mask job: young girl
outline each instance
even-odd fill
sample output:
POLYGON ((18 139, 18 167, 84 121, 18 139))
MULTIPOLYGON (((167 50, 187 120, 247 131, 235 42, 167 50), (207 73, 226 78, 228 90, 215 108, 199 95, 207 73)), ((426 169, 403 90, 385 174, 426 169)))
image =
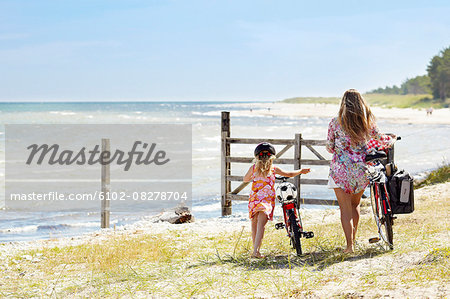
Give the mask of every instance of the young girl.
POLYGON ((252 189, 250 194, 248 207, 249 209, 249 216, 251 220, 251 224, 253 247, 253 252, 252 257, 261 258, 260 249, 265 230, 265 226, 268 220, 273 220, 273 213, 275 205, 275 191, 274 187, 275 179, 275 175, 279 175, 288 177, 292 177, 310 172, 310 169, 304 169, 287 172, 279 168, 272 165, 276 153, 274 147, 268 143, 260 143, 255 149, 254 154, 255 158, 254 163, 249 169, 244 178, 244 182, 248 182, 252 181, 252 189))

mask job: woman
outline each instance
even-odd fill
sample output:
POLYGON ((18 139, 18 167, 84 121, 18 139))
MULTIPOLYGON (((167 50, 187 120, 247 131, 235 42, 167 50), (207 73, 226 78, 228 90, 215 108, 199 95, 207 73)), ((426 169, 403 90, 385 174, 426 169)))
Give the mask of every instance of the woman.
POLYGON ((363 193, 369 182, 366 172, 366 165, 365 160, 367 143, 371 138, 379 140, 385 147, 390 147, 395 139, 389 136, 380 134, 375 123, 375 118, 367 104, 359 92, 353 88, 345 92, 341 101, 338 116, 332 119, 329 124, 327 142, 326 148, 333 156, 330 166, 330 171, 328 184, 328 188, 334 189, 340 209, 341 221, 346 240, 346 246, 345 253, 352 253, 360 214, 360 200, 363 193))

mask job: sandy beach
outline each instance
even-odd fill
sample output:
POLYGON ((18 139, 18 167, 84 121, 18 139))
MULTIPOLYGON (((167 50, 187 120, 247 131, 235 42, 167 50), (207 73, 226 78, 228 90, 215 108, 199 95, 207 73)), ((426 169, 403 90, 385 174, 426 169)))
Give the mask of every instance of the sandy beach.
MULTIPOLYGON (((178 224, 172 224, 160 220, 160 214, 135 223, 115 228, 103 229, 94 232, 72 237, 49 238, 40 240, 28 241, 9 242, 0 244, 0 260, 8 256, 13 256, 24 250, 32 250, 46 248, 66 246, 77 246, 83 244, 99 244, 108 239, 124 235, 145 234, 157 234, 166 233, 169 231, 182 231, 185 233, 192 233, 201 236, 206 236, 219 234, 224 232, 231 233, 241 231, 244 227, 244 230, 250 232, 249 222, 247 217, 232 215, 224 217, 196 220, 190 223, 178 224)), ((319 209, 309 210, 301 209, 302 219, 310 225, 326 222, 334 221, 338 214, 338 209, 319 209)), ((281 210, 277 210, 273 219, 281 221, 281 210)))
MULTIPOLYGON (((233 115, 246 116, 268 116, 303 117, 323 117, 330 118, 336 115, 339 109, 339 105, 329 104, 306 104, 308 103, 292 104, 277 102, 273 103, 259 103, 252 106, 251 111, 248 109, 237 111, 233 111, 233 115)), ((370 108, 377 118, 381 120, 387 120, 391 122, 400 123, 425 124, 450 124, 450 108, 436 109, 434 110, 431 116, 428 116, 425 109, 400 108, 384 108, 374 106, 370 108)), ((244 106, 241 104, 236 104, 237 107, 244 106)), ((245 106, 249 106, 247 103, 245 106)))
MULTIPOLYGON (((431 274, 437 266, 434 261, 448 263, 448 253, 440 254, 449 243, 448 219, 440 218, 447 214, 450 189, 450 182, 416 190, 416 211, 412 214, 399 216, 396 232, 397 249, 392 252, 387 252, 367 243, 367 236, 363 231, 357 239, 357 252, 351 256, 344 255, 333 248, 324 251, 323 239, 312 245, 306 245, 307 254, 299 260, 292 254, 280 254, 270 248, 274 243, 263 245, 263 253, 269 256, 262 261, 252 260, 246 252, 239 258, 233 258, 239 242, 244 242, 242 250, 246 251, 250 230, 248 219, 235 216, 223 217, 184 224, 169 224, 153 218, 116 229, 106 229, 76 237, 24 242, 11 242, 0 245, 1 269, 4 273, 0 281, 0 294, 5 295, 19 294, 36 296, 39 292, 45 296, 62 294, 80 296, 104 296, 101 290, 105 288, 111 289, 107 296, 134 297, 144 298, 150 296, 189 297, 188 293, 180 293, 187 286, 195 286, 212 275, 229 277, 229 273, 234 273, 235 278, 223 283, 211 282, 195 293, 200 296, 237 296, 230 284, 236 283, 236 288, 243 287, 239 297, 283 297, 290 294, 296 297, 321 298, 327 297, 366 298, 382 297, 391 298, 415 297, 420 298, 443 298, 449 295, 448 276, 434 280, 419 274, 427 264, 431 266, 431 274), (94 286, 89 273, 106 273, 111 270, 98 270, 96 264, 83 266, 66 255, 63 261, 54 260, 57 252, 90 246, 94 249, 107 247, 119 240, 146 242, 161 235, 165 236, 180 250, 196 247, 222 235, 229 236, 212 246, 206 246, 203 253, 194 254, 180 260, 152 262, 137 258, 130 269, 137 273, 162 273, 155 283, 165 287, 147 289, 134 280, 113 283, 107 279, 94 286), (441 230, 430 229, 426 236, 416 235, 405 236, 405 226, 415 225, 425 231, 430 224, 424 223, 421 207, 424 203, 435 205, 436 221, 440 223, 441 230), (254 288, 241 286, 245 277, 262 277, 269 274, 277 281, 292 282, 295 286, 266 284, 254 288), (167 265, 179 269, 172 273, 177 277, 182 274, 184 287, 180 289, 178 283, 163 275, 167 265), (42 281, 42 275, 46 275, 50 284, 40 288, 27 286, 35 281, 42 281), (132 295, 117 290, 124 284, 138 289, 132 295), (55 267, 55 274, 44 274, 48 263, 55 267), (312 287, 304 280, 305 276, 317 283, 312 287), (409 273, 416 273, 415 278, 411 278, 409 273), (415 249, 418 241, 421 249, 415 249), (409 279, 413 279, 414 284, 408 283, 409 279), (60 277, 65 270, 64 279, 60 277), (26 285, 21 291, 20 285, 26 285)), ((336 210, 302 210, 303 224, 314 230, 319 238, 324 225, 340 233, 339 214, 336 210)), ((363 205, 362 210, 361 226, 369 225, 374 229, 369 205, 363 205)), ((274 238, 279 232, 269 227, 266 239, 274 238)), ((119 270, 128 275, 129 269, 119 270)), ((158 274, 148 274, 150 282, 153 276, 158 274)), ((281 238, 282 243, 288 243, 287 239, 281 238)))
MULTIPOLYGON (((53 238, 31 241, 9 242, 0 244, 0 259, 4 259, 8 257, 14 256, 24 250, 34 250, 49 247, 72 246, 89 243, 98 243, 121 235, 148 234, 156 234, 165 233, 168 231, 181 231, 185 233, 193 233, 201 237, 219 234, 225 232, 229 233, 238 232, 242 230, 250 232, 250 228, 249 221, 247 217, 232 215, 218 218, 195 220, 191 223, 177 224, 171 224, 167 222, 161 221, 159 215, 135 223, 110 229, 100 229, 94 232, 72 237, 53 238)), ((307 225, 314 225, 326 223, 338 223, 339 219, 339 210, 335 208, 329 209, 306 209, 302 208, 300 211, 303 222, 307 225)), ((415 196, 419 198, 424 197, 428 194, 433 194, 436 196, 442 196, 450 200, 450 183, 445 183, 426 187, 416 191, 415 196)), ((274 216, 274 222, 281 219, 281 210, 277 210, 274 216)), ((362 201, 369 205, 368 199, 362 201)))

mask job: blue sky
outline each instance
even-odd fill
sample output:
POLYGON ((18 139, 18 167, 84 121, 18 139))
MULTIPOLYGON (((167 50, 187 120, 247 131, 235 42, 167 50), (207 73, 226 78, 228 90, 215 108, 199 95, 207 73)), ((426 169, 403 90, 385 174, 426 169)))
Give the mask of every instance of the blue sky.
POLYGON ((157 101, 222 100, 277 100, 298 96, 340 96, 348 87, 365 91, 388 85, 400 85, 405 79, 424 74, 431 57, 450 44, 450 1, 213 1, 140 1, 136 0, 120 1, 107 0, 45 1, 0 1, 0 101, 59 100, 93 101, 98 100, 153 100, 157 101))

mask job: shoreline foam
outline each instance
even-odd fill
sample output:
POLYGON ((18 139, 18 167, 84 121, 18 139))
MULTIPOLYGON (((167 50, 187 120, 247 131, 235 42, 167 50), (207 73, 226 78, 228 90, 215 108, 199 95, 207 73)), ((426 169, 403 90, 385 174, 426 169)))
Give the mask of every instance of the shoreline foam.
MULTIPOLYGON (((233 111, 233 113, 242 116, 261 116, 307 117, 334 117, 337 113, 339 109, 339 105, 335 104, 319 104, 299 103, 295 104, 274 102, 276 103, 233 104, 234 107, 250 107, 249 109, 233 111)), ((377 119, 389 121, 395 123, 433 124, 450 124, 450 108, 435 109, 432 115, 428 117, 425 109, 399 108, 385 108, 372 105, 371 109, 377 119)))

